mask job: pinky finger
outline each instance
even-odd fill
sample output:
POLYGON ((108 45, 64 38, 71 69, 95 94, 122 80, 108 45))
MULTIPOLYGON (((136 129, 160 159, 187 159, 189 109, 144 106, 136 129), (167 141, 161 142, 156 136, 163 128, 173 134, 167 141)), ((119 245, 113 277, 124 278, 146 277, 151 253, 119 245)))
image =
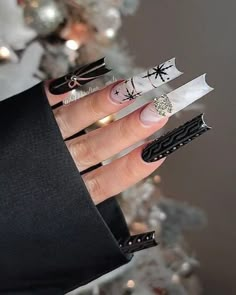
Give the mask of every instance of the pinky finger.
POLYGON ((124 156, 119 158, 104 166, 102 166, 94 170, 83 175, 82 177, 89 192, 95 204, 97 204, 125 190, 149 175, 163 163, 165 159, 162 159, 156 162, 148 163, 143 160, 141 155, 144 148, 144 144, 124 156))

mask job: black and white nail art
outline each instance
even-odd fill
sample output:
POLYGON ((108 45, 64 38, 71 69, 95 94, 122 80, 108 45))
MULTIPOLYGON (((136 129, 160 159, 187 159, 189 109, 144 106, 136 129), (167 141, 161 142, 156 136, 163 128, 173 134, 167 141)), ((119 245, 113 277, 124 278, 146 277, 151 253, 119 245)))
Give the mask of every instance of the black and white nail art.
POLYGON ((111 93, 111 97, 113 101, 121 103, 131 100, 135 99, 145 93, 164 84, 165 83, 170 81, 176 78, 182 74, 176 67, 175 62, 175 58, 173 58, 160 65, 154 67, 150 69, 145 72, 133 77, 118 84, 112 89, 111 93))
POLYGON ((214 89, 208 85, 206 81, 206 74, 204 74, 167 94, 163 94, 160 98, 156 98, 143 109, 140 115, 140 118, 143 123, 150 124, 154 123, 158 121, 164 117, 170 117, 183 109, 194 102, 207 94, 214 89))
POLYGON ((107 68, 105 62, 105 58, 102 58, 98 60, 89 64, 83 66, 68 74, 64 76, 54 80, 50 83, 49 88, 50 92, 57 95, 65 93, 77 88, 111 71, 111 70, 107 68))
POLYGON ((157 139, 156 139, 147 145, 142 152, 142 157, 144 161, 149 162, 154 162, 163 158, 167 156, 176 151, 176 150, 190 142, 197 137, 198 137, 207 131, 211 129, 203 120, 203 114, 200 114, 191 120, 187 122, 179 127, 171 131, 157 139))
POLYGON ((129 254, 135 252, 152 247, 158 245, 158 244, 155 239, 154 233, 156 232, 154 231, 150 231, 152 232, 148 232, 131 236, 124 239, 120 239, 119 241, 119 245, 121 249, 124 253, 129 254))

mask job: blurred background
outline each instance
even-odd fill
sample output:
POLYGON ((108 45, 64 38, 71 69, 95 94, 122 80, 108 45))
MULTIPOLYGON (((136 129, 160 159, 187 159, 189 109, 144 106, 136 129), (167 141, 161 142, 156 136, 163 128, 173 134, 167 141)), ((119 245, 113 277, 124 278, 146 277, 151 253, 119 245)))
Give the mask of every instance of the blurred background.
MULTIPOLYGON (((78 65, 83 65, 105 55, 113 70, 111 74, 91 84, 93 88, 85 87, 77 93, 79 97, 116 79, 127 77, 172 58, 176 57, 177 68, 185 73, 179 78, 137 102, 136 107, 154 97, 181 85, 206 72, 208 82, 215 90, 185 111, 170 119, 167 126, 168 131, 185 122, 201 112, 205 112, 205 120, 213 129, 192 144, 188 145, 170 157, 161 168, 147 179, 118 196, 130 230, 133 234, 152 229, 156 230, 161 246, 137 253, 131 263, 77 290, 73 294, 155 295, 214 294, 235 294, 236 287, 234 262, 236 258, 235 246, 236 242, 236 208, 234 180, 236 174, 234 150, 236 150, 235 125, 236 100, 234 96, 235 71, 236 33, 235 18, 236 2, 232 0, 226 2, 218 0, 164 0, 150 0, 146 1, 128 0, 66 0, 12 0, 0 2, 0 100, 32 86, 42 80, 57 77, 66 73, 78 65)), ((125 113, 110 116, 97 122, 92 128, 98 128, 112 122, 125 113)))

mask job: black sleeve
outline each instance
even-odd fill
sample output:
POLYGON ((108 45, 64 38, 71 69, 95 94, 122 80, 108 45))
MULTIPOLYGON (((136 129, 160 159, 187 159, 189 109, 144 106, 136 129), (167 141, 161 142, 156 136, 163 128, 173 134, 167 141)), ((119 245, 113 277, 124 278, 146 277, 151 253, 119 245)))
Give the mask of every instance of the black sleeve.
POLYGON ((65 144, 44 91, 43 84, 39 84, 26 91, 0 102, 0 247, 0 293, 5 294, 63 294, 89 282, 114 269, 129 262, 134 254, 125 255, 121 250, 117 242, 119 238, 129 237, 129 232, 122 212, 115 198, 111 198, 95 206, 79 172, 65 144))

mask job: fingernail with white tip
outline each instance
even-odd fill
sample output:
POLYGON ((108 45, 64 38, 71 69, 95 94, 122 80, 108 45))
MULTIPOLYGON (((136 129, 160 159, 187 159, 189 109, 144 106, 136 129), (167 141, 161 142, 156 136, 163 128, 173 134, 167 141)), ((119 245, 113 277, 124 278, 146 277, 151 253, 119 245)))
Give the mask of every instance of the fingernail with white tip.
POLYGON ((111 91, 111 96, 110 94, 112 100, 118 103, 122 103, 131 100, 133 100, 145 93, 146 93, 176 78, 182 74, 176 67, 175 62, 175 58, 172 58, 164 63, 157 66, 153 67, 142 73, 124 81, 124 82, 118 84, 113 87, 111 91))
POLYGON ((144 108, 140 114, 140 119, 145 125, 149 125, 153 124, 157 122, 164 117, 169 117, 181 110, 202 97, 214 89, 208 85, 205 78, 207 74, 204 74, 171 92, 169 94, 165 94, 158 98, 156 98, 144 108))

